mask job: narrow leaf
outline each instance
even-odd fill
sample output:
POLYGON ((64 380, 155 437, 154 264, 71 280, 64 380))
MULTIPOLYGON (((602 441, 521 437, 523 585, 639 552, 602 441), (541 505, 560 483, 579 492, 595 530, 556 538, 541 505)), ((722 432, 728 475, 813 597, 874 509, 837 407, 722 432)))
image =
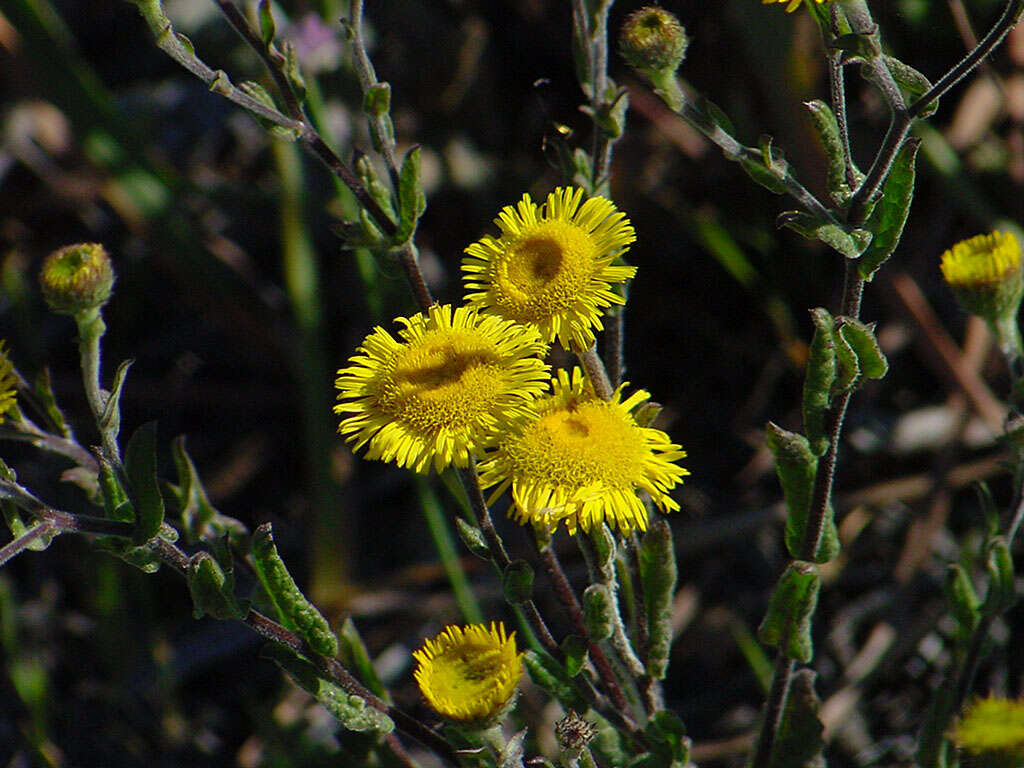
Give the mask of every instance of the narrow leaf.
POLYGON ((648 674, 657 679, 664 679, 667 672, 672 639, 671 609, 677 578, 677 569, 670 527, 663 519, 655 518, 642 540, 638 555, 638 565, 648 616, 649 651, 646 666, 648 674))
POLYGON ((339 659, 345 667, 351 671, 368 689, 380 698, 386 698, 386 691, 377 674, 361 636, 351 618, 346 617, 338 633, 338 637, 340 646, 339 659))
POLYGON ((828 448, 830 439, 826 429, 826 418, 828 414, 831 399, 832 387, 836 374, 836 346, 834 336, 834 322, 830 314, 823 308, 811 309, 811 316, 815 329, 810 346, 803 390, 802 409, 804 428, 811 450, 819 457, 825 454, 828 448))
POLYGON ((888 362, 880 347, 872 327, 855 318, 842 317, 842 324, 839 328, 839 334, 849 345, 857 356, 860 371, 866 377, 872 379, 882 379, 888 371, 888 362))
POLYGON ((818 716, 820 701, 814 689, 815 673, 809 669, 801 669, 794 674, 791 687, 768 768, 825 768, 823 732, 824 728, 818 716))
POLYGON ((814 564, 803 561, 794 561, 785 570, 773 591, 765 617, 758 629, 758 637, 766 644, 779 647, 780 652, 803 663, 809 662, 813 656, 813 645, 811 637, 811 625, 820 587, 820 577, 814 564))
POLYGON ((157 475, 157 425, 155 421, 146 423, 137 429, 128 442, 125 453, 125 469, 129 485, 129 496, 135 511, 136 519, 135 544, 142 545, 158 534, 164 519, 164 505, 157 475))
POLYGON ((810 112, 812 124, 822 145, 827 162, 827 185, 830 196, 836 205, 844 205, 852 193, 846 177, 846 159, 836 116, 828 105, 819 99, 804 103, 810 112))
POLYGON ((276 27, 269 0, 260 0, 258 7, 259 22, 262 40, 265 46, 270 46, 276 35, 276 27))
POLYGON ((870 244, 858 262, 858 270, 864 279, 870 281, 877 270, 893 253, 900 240, 913 197, 915 177, 915 163, 920 140, 911 138, 907 140, 899 151, 889 175, 883 187, 882 194, 864 226, 873 236, 870 244))
POLYGON ((419 218, 425 210, 425 199, 420 180, 420 149, 418 146, 411 149, 406 155, 400 171, 398 195, 399 205, 399 219, 398 228, 393 240, 396 245, 404 243, 412 236, 419 218))
POLYGON ((547 654, 531 650, 526 650, 523 657, 524 665, 533 682, 545 690, 560 702, 567 709, 585 710, 587 706, 580 697, 575 688, 570 677, 557 661, 547 654))
POLYGON ((798 211, 785 211, 776 218, 777 226, 791 229, 806 238, 819 240, 849 259, 856 259, 869 245, 870 235, 863 230, 857 229, 847 232, 837 223, 798 211))

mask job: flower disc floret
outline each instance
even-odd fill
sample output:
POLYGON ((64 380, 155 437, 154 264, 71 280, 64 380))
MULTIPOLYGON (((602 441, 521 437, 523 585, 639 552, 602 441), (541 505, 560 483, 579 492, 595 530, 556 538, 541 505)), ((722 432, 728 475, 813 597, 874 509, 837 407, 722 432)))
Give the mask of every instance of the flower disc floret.
POLYGON ((396 319, 403 327, 396 338, 380 326, 372 331, 336 379, 340 403, 333 408, 337 414, 349 414, 340 421, 339 432, 358 449, 367 446, 366 458, 392 462, 423 474, 432 466, 439 472, 450 465, 467 466, 471 454, 487 446, 499 429, 526 415, 528 403, 545 389, 549 367, 539 358, 547 349, 534 329, 491 316, 482 316, 468 307, 434 306, 424 315, 396 319))
POLYGON ((553 394, 532 404, 533 417, 502 438, 494 452, 478 466, 483 487, 495 487, 490 502, 511 486, 512 500, 510 515, 517 521, 552 530, 563 522, 571 535, 579 528, 587 531, 604 523, 621 531, 646 530, 649 515, 638 493, 646 492, 658 508, 665 512, 680 509, 668 492, 690 472, 674 463, 687 455, 663 431, 638 425, 632 411, 650 396, 641 389, 623 401, 621 386, 607 402, 597 397, 578 367, 571 374, 561 369, 553 382, 553 394))
POLYGON ((517 206, 505 206, 494 223, 502 230, 499 238, 488 235, 468 247, 462 268, 468 303, 484 312, 536 327, 548 343, 557 338, 564 348, 587 349, 594 343, 594 331, 603 328, 600 316, 606 307, 624 304, 623 298, 609 288, 635 276, 636 267, 612 263, 635 239, 635 229, 611 201, 599 196, 584 201, 582 188, 557 188, 539 208, 526 193, 517 206))
POLYGON ((514 694, 522 675, 521 654, 517 653, 514 632, 508 636, 502 622, 489 625, 447 626, 435 639, 427 640, 422 648, 412 653, 418 663, 414 675, 423 696, 434 710, 446 718, 463 724, 483 724, 501 715, 514 694))

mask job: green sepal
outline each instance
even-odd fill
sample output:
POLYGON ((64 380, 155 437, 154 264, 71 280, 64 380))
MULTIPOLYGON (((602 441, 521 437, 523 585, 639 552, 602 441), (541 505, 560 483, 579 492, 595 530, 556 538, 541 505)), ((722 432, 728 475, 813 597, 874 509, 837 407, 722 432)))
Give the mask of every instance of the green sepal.
POLYGON ((110 519, 126 522, 132 522, 136 519, 134 510, 111 462, 101 451, 97 451, 98 473, 98 480, 106 516, 110 519))
POLYGON ((962 634, 966 636, 975 629, 980 618, 981 600, 977 595, 965 568, 959 564, 950 564, 947 569, 946 580, 944 586, 952 615, 962 629, 962 634))
POLYGON ((826 768, 823 753, 825 744, 823 738, 824 727, 818 716, 821 703, 814 689, 815 673, 809 669, 800 669, 794 673, 790 691, 779 725, 779 729, 768 768, 826 768))
POLYGON ((472 554, 484 560, 490 560, 490 550, 479 528, 469 523, 460 517, 456 517, 455 522, 458 533, 463 542, 472 554))
POLYGON ((383 699, 387 700, 387 691, 378 676, 360 634, 350 617, 346 617, 338 632, 339 646, 339 652, 338 657, 344 667, 354 674, 357 679, 373 693, 383 699))
POLYGON ((672 602, 678 575, 670 526, 660 518, 654 518, 642 539, 638 554, 638 566, 647 612, 649 644, 646 671, 654 679, 664 679, 667 672, 672 641, 672 602))
POLYGON ((811 451, 817 456, 823 456, 829 448, 830 439, 825 426, 831 400, 832 388, 836 375, 836 346, 834 336, 834 320, 824 308, 811 309, 811 318, 815 329, 809 349, 802 400, 803 425, 811 451))
MULTIPOLYGON (((852 191, 846 177, 846 160, 837 118, 829 106, 821 100, 812 100, 803 104, 810 112, 812 124, 818 136, 827 160, 827 187, 831 198, 836 205, 842 206, 849 200, 852 191)), ((858 184, 863 175, 853 169, 858 176, 858 184)))
POLYGON ((188 586, 193 602, 193 617, 198 619, 207 614, 219 620, 243 619, 248 612, 248 607, 241 604, 234 594, 234 580, 230 572, 226 573, 209 553, 199 552, 190 558, 185 574, 188 586))
POLYGON ((838 333, 856 354, 860 373, 865 377, 871 379, 882 379, 887 373, 889 368, 887 359, 881 349, 874 332, 873 326, 866 324, 855 318, 841 316, 838 333))
POLYGON ((257 527, 252 537, 251 554, 257 575, 277 611, 281 621, 285 626, 300 635, 315 652, 325 656, 333 657, 338 653, 339 643, 328 622, 319 611, 303 594, 288 571, 275 546, 270 522, 257 527))
POLYGON ((799 211, 785 211, 776 218, 776 226, 789 228, 806 238, 819 240, 849 259, 856 259, 870 244, 870 234, 862 229, 854 229, 848 232, 836 222, 799 211))
POLYGON ((273 661, 300 687, 311 695, 348 730, 358 732, 369 732, 388 734, 394 730, 394 723, 387 714, 369 705, 365 699, 357 695, 348 693, 340 686, 322 676, 315 666, 289 649, 279 645, 266 645, 261 653, 273 661))
POLYGON ((70 438, 72 433, 64 415, 57 403, 52 388, 52 384, 48 368, 43 368, 37 375, 33 382, 32 390, 37 402, 47 417, 53 430, 65 438, 70 438))
POLYGON ((576 677, 584 670, 588 656, 588 645, 586 639, 578 635, 570 634, 565 637, 559 646, 565 660, 565 672, 571 678, 576 677))
POLYGON ((110 392, 106 400, 103 411, 99 419, 99 426, 102 431, 110 431, 116 435, 120 428, 120 412, 119 403, 128 372, 134 360, 129 358, 119 364, 114 375, 110 392))
POLYGON ((798 560, 790 563, 774 588, 765 617, 758 629, 758 637, 765 644, 778 647, 781 653, 803 663, 808 663, 813 657, 813 644, 811 636, 812 619, 817 603, 821 580, 814 563, 798 560))
POLYGON ((408 241, 413 235, 418 220, 426 208, 425 196, 423 192, 420 180, 420 149, 418 146, 409 150, 403 161, 399 176, 398 200, 399 206, 399 218, 398 227, 392 241, 396 246, 408 241))
POLYGON ((560 664, 548 654, 529 649, 524 652, 523 661, 529 675, 533 682, 545 690, 561 703, 564 707, 579 710, 584 710, 586 705, 577 692, 571 678, 560 664))
POLYGON ((615 614, 614 598, 606 585, 602 584, 591 584, 584 590, 583 599, 584 620, 588 635, 593 640, 599 641, 608 639, 613 634, 615 614))
POLYGON ((653 714, 644 731, 649 738, 652 749, 651 757, 658 757, 662 762, 651 765, 675 765, 684 766, 688 764, 691 744, 691 740, 687 737, 685 725, 679 716, 671 710, 663 709, 653 714))
POLYGON ((259 0, 258 7, 258 13, 261 38, 264 44, 269 47, 276 35, 276 27, 269 0, 259 0))
POLYGON ((368 115, 374 117, 380 117, 387 114, 390 110, 391 100, 391 88, 389 83, 384 82, 374 83, 364 94, 362 106, 364 112, 368 115))
POLYGON ((505 568, 502 575, 502 587, 504 599, 511 605, 516 605, 527 602, 532 599, 533 592, 534 574, 532 566, 525 560, 519 559, 509 563, 505 568))
POLYGON ((297 98, 300 102, 304 101, 306 96, 306 86, 304 78, 301 72, 298 58, 294 44, 290 41, 284 41, 283 48, 284 63, 282 69, 297 98))
POLYGON ((136 516, 136 527, 133 539, 137 545, 142 545, 157 535, 163 523, 165 513, 163 500, 157 475, 157 423, 153 421, 140 426, 129 440, 125 452, 125 470, 129 486, 127 490, 136 516))
POLYGON ((864 226, 873 236, 870 244, 857 263, 859 273, 866 281, 870 281, 877 270, 893 253, 900 240, 913 198, 915 178, 915 163, 920 141, 914 137, 906 140, 898 152, 878 200, 864 226))
POLYGON ((995 538, 989 545, 986 561, 986 568, 989 584, 984 606, 986 612, 990 615, 998 615, 1010 609, 1017 600, 1015 584, 1014 566, 1009 547, 1005 539, 1001 536, 995 538))

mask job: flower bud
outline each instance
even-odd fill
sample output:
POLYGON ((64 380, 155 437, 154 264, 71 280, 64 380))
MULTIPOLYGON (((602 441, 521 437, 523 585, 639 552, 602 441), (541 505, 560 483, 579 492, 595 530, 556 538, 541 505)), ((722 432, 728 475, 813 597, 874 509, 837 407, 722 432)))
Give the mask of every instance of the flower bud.
POLYGON ((80 243, 63 247, 51 253, 45 260, 39 276, 39 280, 44 298, 53 311, 64 314, 75 315, 102 307, 110 298, 115 277, 110 259, 104 247, 97 243, 80 243))
POLYGON ((685 56, 689 41, 684 29, 675 16, 662 8, 655 6, 647 6, 634 12, 627 17, 621 30, 619 40, 620 53, 632 67, 647 72, 674 72, 685 56))
POLYGON ((941 256, 941 268, 944 278, 965 310, 992 322, 1015 315, 1024 294, 1024 273, 1021 262, 1021 249, 1013 233, 995 232, 985 235, 980 235, 958 243, 941 256))
POLYGON ((953 731, 952 736, 958 747, 969 756, 971 765, 987 768, 1015 768, 1024 762, 1024 702, 1017 700, 988 698, 977 700, 968 707, 953 731))

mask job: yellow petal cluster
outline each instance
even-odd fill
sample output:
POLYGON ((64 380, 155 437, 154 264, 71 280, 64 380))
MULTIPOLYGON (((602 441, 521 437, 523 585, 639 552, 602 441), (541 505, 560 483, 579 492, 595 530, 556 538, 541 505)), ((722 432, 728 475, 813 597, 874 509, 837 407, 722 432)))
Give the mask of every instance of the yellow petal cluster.
POLYGON ((445 718, 464 724, 483 724, 500 715, 514 694, 522 675, 521 655, 517 652, 514 633, 508 635, 503 624, 493 622, 489 625, 448 626, 436 637, 426 641, 423 647, 412 653, 417 662, 414 675, 422 694, 432 708, 445 718))
POLYGON ((1005 232, 995 232, 976 236, 958 243, 942 254, 940 268, 945 279, 966 311, 990 319, 1009 316, 1016 313, 1024 288, 1024 272, 1019 243, 1013 234, 1005 232))

